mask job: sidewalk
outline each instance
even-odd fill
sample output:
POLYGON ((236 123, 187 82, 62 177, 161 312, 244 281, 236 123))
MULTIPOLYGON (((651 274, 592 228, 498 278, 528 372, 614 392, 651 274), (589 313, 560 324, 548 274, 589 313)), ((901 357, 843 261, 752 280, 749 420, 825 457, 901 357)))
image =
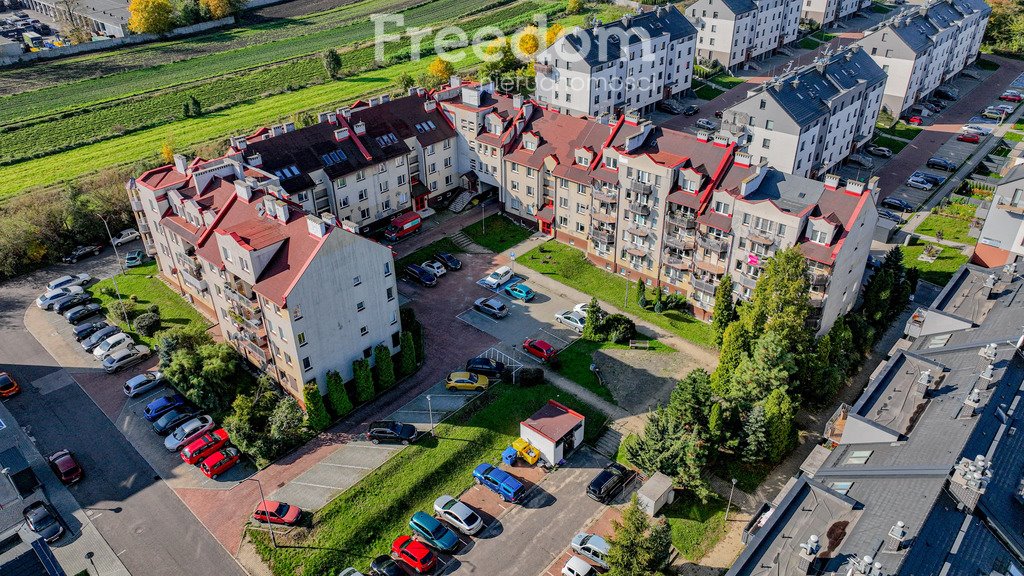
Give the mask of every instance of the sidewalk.
POLYGON ((453 236, 459 232, 462 228, 479 221, 483 218, 499 212, 499 203, 493 200, 484 201, 483 209, 478 205, 474 207, 467 207, 462 213, 454 214, 446 210, 438 212, 424 220, 423 232, 416 235, 393 246, 393 250, 398 253, 397 259, 406 256, 419 249, 445 237, 453 236))

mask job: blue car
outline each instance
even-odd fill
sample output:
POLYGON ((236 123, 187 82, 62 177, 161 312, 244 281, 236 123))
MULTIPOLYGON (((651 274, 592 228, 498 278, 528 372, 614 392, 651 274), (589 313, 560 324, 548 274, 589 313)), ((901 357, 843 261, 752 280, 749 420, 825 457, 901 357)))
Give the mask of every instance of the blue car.
POLYGON ((524 301, 529 301, 533 299, 535 295, 534 291, 524 283, 515 283, 506 287, 505 290, 506 294, 511 297, 520 299, 524 301))
POLYGON ((126 256, 125 262, 125 266, 129 268, 143 265, 145 261, 145 253, 141 250, 134 250, 136 251, 129 252, 126 256))
POLYGON ((496 493, 505 501, 513 503, 520 501, 525 493, 525 488, 523 484, 510 474, 492 465, 485 463, 479 465, 473 472, 475 482, 484 486, 496 493))
POLYGON ((144 416, 147 421, 154 422, 168 412, 176 408, 184 406, 187 401, 182 395, 178 394, 160 397, 154 400, 147 405, 144 410, 144 416))
POLYGON ((434 517, 421 511, 415 513, 409 523, 410 529, 428 545, 442 552, 452 552, 459 546, 460 542, 458 535, 434 517))

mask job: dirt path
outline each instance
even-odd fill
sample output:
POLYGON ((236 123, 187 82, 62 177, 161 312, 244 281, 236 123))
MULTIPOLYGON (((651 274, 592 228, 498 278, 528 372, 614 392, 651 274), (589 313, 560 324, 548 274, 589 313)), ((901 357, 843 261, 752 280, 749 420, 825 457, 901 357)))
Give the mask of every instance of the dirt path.
POLYGON ((694 562, 684 560, 678 561, 672 567, 675 574, 686 576, 719 576, 727 571, 743 549, 744 545, 741 541, 742 531, 751 517, 745 513, 735 513, 730 516, 726 533, 718 543, 702 558, 694 562))

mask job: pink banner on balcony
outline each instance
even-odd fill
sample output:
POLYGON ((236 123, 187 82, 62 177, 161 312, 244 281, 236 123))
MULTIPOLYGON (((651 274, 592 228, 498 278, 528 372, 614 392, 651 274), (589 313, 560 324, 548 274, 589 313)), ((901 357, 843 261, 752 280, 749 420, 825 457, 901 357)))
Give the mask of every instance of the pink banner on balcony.
POLYGON ((758 255, 751 253, 748 256, 748 264, 752 266, 760 266, 760 260, 758 255))

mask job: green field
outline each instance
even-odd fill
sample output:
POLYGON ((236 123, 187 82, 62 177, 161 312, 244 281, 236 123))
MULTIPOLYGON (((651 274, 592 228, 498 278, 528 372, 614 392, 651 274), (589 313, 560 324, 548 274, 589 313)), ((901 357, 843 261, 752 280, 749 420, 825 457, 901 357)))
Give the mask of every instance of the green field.
POLYGON ((522 242, 531 236, 535 231, 514 223, 500 214, 495 214, 487 217, 483 222, 479 221, 464 228, 462 230, 473 242, 495 253, 500 253, 522 242))
POLYGON ((728 90, 746 82, 745 78, 733 76, 733 75, 723 72, 709 79, 709 81, 719 86, 728 90))
POLYGON ((704 83, 700 82, 698 87, 694 88, 695 95, 704 100, 711 100, 724 93, 724 91, 704 83))
POLYGON ((893 151, 894 154, 898 154, 902 149, 906 147, 908 143, 901 140, 894 139, 887 136, 876 136, 870 144, 878 146, 886 147, 893 151))
POLYGON ((943 239, 948 241, 975 245, 978 239, 967 236, 970 229, 970 222, 962 219, 953 218, 936 214, 931 214, 914 229, 916 233, 927 236, 936 237, 941 233, 943 239))
POLYGON ((901 120, 891 127, 886 127, 883 123, 876 124, 876 133, 881 133, 906 140, 912 140, 924 129, 910 125, 901 120))
MULTIPOLYGON (((662 510, 672 530, 672 544, 687 560, 697 561, 707 554, 718 542, 725 533, 725 515, 727 502, 713 495, 706 504, 687 496, 677 496, 677 500, 662 510)), ((737 510, 734 505, 733 512, 737 510)))
POLYGON ((933 262, 926 262, 918 259, 925 249, 925 245, 903 247, 905 265, 909 267, 919 269, 921 279, 943 287, 960 267, 969 259, 955 248, 943 247, 937 259, 933 262))
MULTIPOLYGON (((629 344, 619 344, 612 342, 596 342, 580 338, 575 340, 558 354, 557 372, 610 402, 616 402, 608 387, 601 383, 590 369, 594 353, 600 350, 619 349, 629 349, 629 344)), ((652 352, 661 353, 673 351, 670 347, 656 340, 651 340, 649 345, 652 352)))

